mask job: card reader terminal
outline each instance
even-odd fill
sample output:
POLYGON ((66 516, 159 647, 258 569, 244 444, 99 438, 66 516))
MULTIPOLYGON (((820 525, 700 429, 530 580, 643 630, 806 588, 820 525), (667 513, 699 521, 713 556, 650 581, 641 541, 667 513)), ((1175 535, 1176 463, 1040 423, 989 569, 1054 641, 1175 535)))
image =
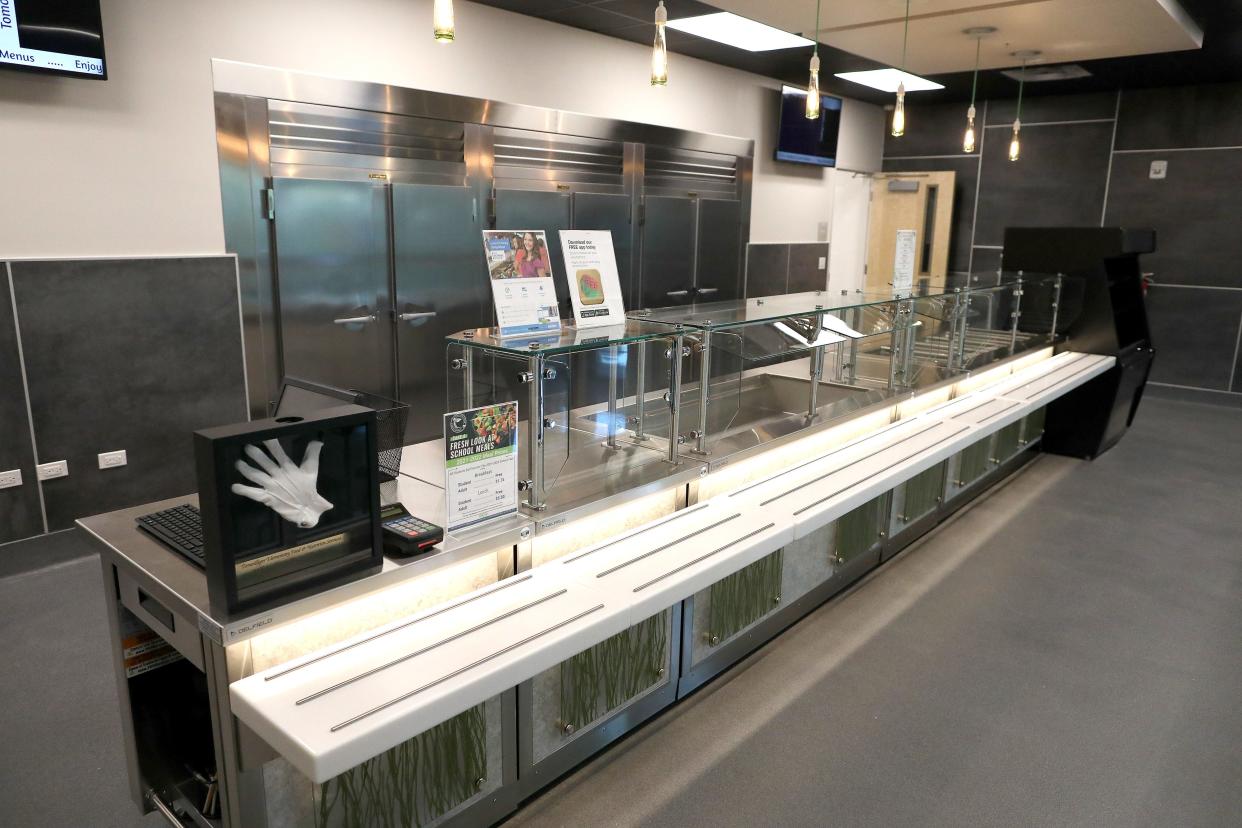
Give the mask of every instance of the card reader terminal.
POLYGON ((392 557, 407 557, 428 551, 443 540, 443 531, 441 527, 413 516, 399 504, 392 504, 381 509, 382 536, 385 553, 392 557))

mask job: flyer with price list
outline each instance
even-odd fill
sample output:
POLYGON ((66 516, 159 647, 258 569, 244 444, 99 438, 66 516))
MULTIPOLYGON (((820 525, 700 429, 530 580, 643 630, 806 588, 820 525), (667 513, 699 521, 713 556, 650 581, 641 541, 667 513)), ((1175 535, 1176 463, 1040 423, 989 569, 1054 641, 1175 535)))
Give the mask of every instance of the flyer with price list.
POLYGON ((483 236, 485 253, 501 337, 559 330, 560 322, 552 265, 545 232, 541 230, 485 230, 483 236))
POLYGON ((574 315, 574 326, 580 328, 624 324, 625 312, 611 232, 595 230, 559 231, 569 285, 569 289, 574 315))
POLYGON ((517 512, 518 411, 516 401, 444 414, 446 493, 446 529, 450 532, 479 524, 492 519, 517 512))

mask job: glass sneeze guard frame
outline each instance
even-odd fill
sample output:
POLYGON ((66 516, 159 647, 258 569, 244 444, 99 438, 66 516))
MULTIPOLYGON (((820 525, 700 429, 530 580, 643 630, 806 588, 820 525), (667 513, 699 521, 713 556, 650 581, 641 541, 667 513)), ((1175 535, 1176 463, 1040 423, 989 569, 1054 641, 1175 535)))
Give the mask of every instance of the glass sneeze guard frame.
MULTIPOLYGON (((700 353, 697 385, 692 375, 682 391, 688 416, 695 426, 678 438, 700 457, 711 455, 725 435, 717 433, 723 423, 736 434, 746 429, 745 417, 739 424, 711 411, 713 406, 731 411, 749 408, 735 399, 760 396, 757 389, 742 387, 774 379, 753 375, 771 369, 772 363, 807 358, 802 419, 796 422, 789 399, 784 400, 785 429, 795 429, 844 414, 853 407, 930 387, 1020 352, 1056 342, 1063 275, 993 272, 962 278, 954 288, 919 288, 900 296, 858 292, 833 295, 826 291, 630 311, 630 317, 688 334, 700 353), (787 328, 791 320, 801 320, 804 337, 786 337, 784 354, 757 344, 761 338, 751 332, 787 328), (1034 285, 1043 304, 1035 308, 1035 328, 1023 328, 1023 295, 1034 285), (723 357, 743 364, 723 371, 712 365, 723 357), (837 389, 854 389, 851 401, 837 400, 837 389), (712 386, 737 384, 723 395, 712 386), (746 364, 762 366, 752 373, 746 364)), ((735 440, 723 448, 726 455, 747 445, 735 440)), ((787 389, 769 389, 771 397, 788 398, 787 389)), ((771 432, 771 420, 761 427, 771 432)))
POLYGON ((570 478, 592 470, 608 475, 657 460, 677 461, 676 443, 646 426, 648 410, 666 403, 672 422, 678 422, 681 360, 672 358, 685 347, 667 328, 627 319, 622 325, 579 329, 564 326, 557 332, 501 337, 496 329, 470 329, 448 337, 448 411, 517 399, 525 432, 519 452, 525 507, 539 512, 547 508, 549 492, 568 468, 570 478), (618 412, 619 404, 629 399, 638 413, 626 423, 618 412))
POLYGON ((551 493, 555 514, 673 475, 682 462, 712 462, 813 426, 848 416, 954 379, 1021 352, 1057 341, 1062 275, 988 273, 964 279, 959 288, 919 290, 901 297, 859 293, 830 296, 827 291, 631 311, 624 325, 501 338, 495 328, 463 331, 448 337, 448 412, 517 399, 524 427, 519 455, 525 510, 546 511, 551 493))

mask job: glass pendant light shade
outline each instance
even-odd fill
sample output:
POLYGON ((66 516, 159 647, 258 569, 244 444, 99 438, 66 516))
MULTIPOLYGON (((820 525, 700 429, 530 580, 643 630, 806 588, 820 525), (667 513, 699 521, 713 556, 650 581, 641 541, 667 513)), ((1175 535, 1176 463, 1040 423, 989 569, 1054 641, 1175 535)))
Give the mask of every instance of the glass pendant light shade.
POLYGON ((894 137, 900 137, 904 135, 906 123, 904 102, 905 94, 904 81, 898 85, 896 103, 893 114, 891 134, 894 137))
MULTIPOLYGON (((898 83, 896 99, 891 128, 891 134, 894 138, 903 136, 906 128, 905 105, 904 106, 905 90, 904 80, 898 83)), ((908 33, 910 13, 910 0, 907 0, 903 33, 901 70, 904 74, 906 67, 906 58, 908 39, 908 33)))
POLYGON ((1019 89, 1013 131, 1008 153, 1008 161, 1013 162, 1019 161, 1021 149, 1020 141, 1021 117, 1025 79, 1025 69, 1028 61, 1039 56, 1041 52, 1037 50, 1025 50, 1013 53, 1014 57, 1019 58, 1022 62, 1022 68, 1019 77, 1019 89))
POLYGON ((963 140, 963 152, 969 154, 975 152, 977 147, 975 127, 976 109, 975 105, 977 90, 982 38, 995 33, 997 28, 989 26, 978 26, 964 29, 962 33, 976 39, 976 53, 972 78, 972 86, 971 101, 967 113, 967 126, 963 140))
POLYGON ((655 13, 655 33, 652 56, 651 77, 650 81, 651 85, 661 87, 667 85, 668 79, 668 59, 666 33, 667 11, 662 0, 659 1, 655 13))
POLYGON ((821 99, 819 85, 819 79, 820 59, 816 53, 810 60, 810 73, 807 91, 805 117, 809 120, 817 120, 821 113, 821 99))
POLYGON ((434 39, 438 42, 445 44, 453 42, 455 38, 454 11, 452 0, 434 0, 433 11, 433 21, 434 39))
POLYGON ((817 0, 815 28, 813 36, 815 43, 814 50, 809 65, 809 76, 806 101, 805 116, 808 120, 818 120, 821 113, 821 99, 819 85, 820 60, 818 56, 818 36, 820 21, 820 0, 817 0))

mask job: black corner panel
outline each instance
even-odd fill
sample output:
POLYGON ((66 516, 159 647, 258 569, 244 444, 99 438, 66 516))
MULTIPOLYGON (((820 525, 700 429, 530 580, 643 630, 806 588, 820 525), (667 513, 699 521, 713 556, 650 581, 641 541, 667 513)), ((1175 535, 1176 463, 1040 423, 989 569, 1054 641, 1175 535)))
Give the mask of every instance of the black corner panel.
POLYGON ((1155 251, 1156 239, 1153 230, 1091 227, 1007 228, 1005 232, 1004 260, 1006 269, 1042 273, 1059 273, 1065 276, 1058 309, 1057 331, 1067 337, 1068 347, 1076 351, 1116 356, 1117 366, 1049 405, 1042 447, 1049 452, 1093 459, 1116 443, 1133 420, 1152 366, 1153 352, 1144 298, 1139 256, 1155 251))
POLYGON ((68 460, 69 476, 42 484, 50 530, 69 527, 76 518, 195 491, 192 431, 248 419, 239 317, 235 258, 227 256, 189 258, 29 261, 12 263, 13 287, 21 330, 39 460, 68 460), (97 454, 122 449, 128 453, 127 466, 100 471, 97 454))

